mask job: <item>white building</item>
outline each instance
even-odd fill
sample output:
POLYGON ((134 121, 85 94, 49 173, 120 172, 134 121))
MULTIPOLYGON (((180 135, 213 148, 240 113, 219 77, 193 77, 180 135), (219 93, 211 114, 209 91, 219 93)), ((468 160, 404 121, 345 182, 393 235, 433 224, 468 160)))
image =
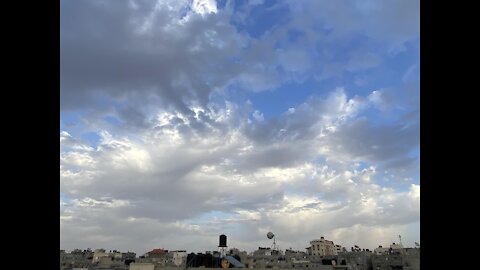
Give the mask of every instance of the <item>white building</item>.
POLYGON ((338 255, 337 250, 333 242, 334 241, 325 240, 323 236, 319 239, 318 239, 310 241, 311 246, 310 247, 309 251, 311 254, 309 255, 320 256, 325 256, 338 255))
POLYGON ((375 248, 374 253, 378 255, 387 254, 389 252, 389 248, 385 248, 381 246, 377 247, 379 248, 375 248))
POLYGON ((185 263, 186 257, 187 257, 187 253, 186 250, 179 250, 175 251, 171 251, 171 252, 173 255, 173 264, 178 267, 179 266, 185 263))
POLYGON ((99 259, 103 257, 107 257, 110 255, 103 249, 96 249, 94 252, 92 260, 93 263, 97 263, 101 260, 99 259))
POLYGON ((395 251, 400 251, 404 249, 403 245, 402 244, 392 243, 388 249, 388 247, 384 247, 380 246, 377 248, 375 248, 374 253, 378 255, 386 254, 390 253, 390 250, 395 251))

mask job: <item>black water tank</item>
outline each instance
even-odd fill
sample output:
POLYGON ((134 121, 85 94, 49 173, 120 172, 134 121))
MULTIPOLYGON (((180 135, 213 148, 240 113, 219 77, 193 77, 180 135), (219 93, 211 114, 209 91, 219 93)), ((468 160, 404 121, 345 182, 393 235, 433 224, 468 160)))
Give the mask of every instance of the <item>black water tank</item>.
POLYGON ((221 236, 220 234, 219 241, 219 247, 227 247, 227 236, 223 234, 221 236))

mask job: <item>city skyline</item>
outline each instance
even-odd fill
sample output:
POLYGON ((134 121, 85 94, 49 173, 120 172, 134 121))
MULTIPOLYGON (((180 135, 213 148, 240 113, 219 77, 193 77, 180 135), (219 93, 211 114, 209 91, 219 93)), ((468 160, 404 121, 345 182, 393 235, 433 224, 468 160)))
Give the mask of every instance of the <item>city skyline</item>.
POLYGON ((420 155, 419 134, 420 50, 419 1, 277 1, 259 0, 239 1, 191 0, 135 1, 83 1, 61 0, 60 6, 60 247, 65 250, 95 248, 129 250, 140 254, 154 248, 200 252, 215 249, 220 233, 229 236, 229 246, 248 251, 271 245, 266 232, 273 231, 280 247, 303 251, 309 241, 323 236, 342 246, 358 246, 371 249, 397 241, 400 234, 405 247, 420 241, 420 155))

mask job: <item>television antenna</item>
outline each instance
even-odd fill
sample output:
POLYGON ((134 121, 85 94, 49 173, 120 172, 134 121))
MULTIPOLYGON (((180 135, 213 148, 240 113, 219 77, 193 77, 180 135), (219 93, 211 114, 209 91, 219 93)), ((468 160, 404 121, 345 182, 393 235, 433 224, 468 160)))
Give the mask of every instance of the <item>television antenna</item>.
POLYGON ((273 243, 272 248, 273 246, 272 250, 276 250, 277 248, 276 243, 275 236, 272 232, 268 232, 267 234, 267 238, 269 239, 273 239, 273 243))

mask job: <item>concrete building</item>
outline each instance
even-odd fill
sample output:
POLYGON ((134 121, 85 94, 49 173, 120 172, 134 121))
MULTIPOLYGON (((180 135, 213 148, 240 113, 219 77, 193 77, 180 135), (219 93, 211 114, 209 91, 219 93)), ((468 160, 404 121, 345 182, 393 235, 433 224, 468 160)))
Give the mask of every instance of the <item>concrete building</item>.
POLYGON ((154 249, 146 253, 145 255, 146 259, 147 257, 152 258, 161 258, 165 257, 165 256, 168 252, 169 251, 161 248, 156 248, 158 249, 154 249))
POLYGON ((96 264, 97 263, 101 260, 99 259, 103 257, 107 257, 109 256, 105 249, 96 249, 93 254, 92 263, 96 264))
POLYGON ((65 269, 80 268, 90 267, 92 264, 92 259, 93 253, 89 250, 82 250, 76 249, 70 253, 67 253, 63 250, 60 251, 60 268, 61 270, 65 269))
POLYGON ((341 246, 342 245, 335 245, 335 249, 337 254, 339 254, 343 252, 346 252, 346 248, 341 246))
POLYGON ((268 247, 258 247, 258 250, 254 251, 253 254, 254 255, 259 255, 268 256, 272 255, 272 249, 268 247))
POLYGON ((338 254, 335 246, 333 242, 333 241, 326 240, 323 236, 319 239, 318 239, 310 241, 310 243, 311 247, 306 249, 308 250, 310 255, 317 256, 329 256, 336 255, 338 254))
POLYGON ((384 254, 389 253, 389 251, 390 249, 385 247, 385 249, 383 246, 379 245, 379 247, 374 249, 374 253, 377 255, 381 255, 384 254))
POLYGON ((376 254, 372 255, 372 270, 390 270, 394 269, 411 270, 420 270, 420 248, 413 248, 393 249, 388 252, 380 255, 376 254))
POLYGON ((174 265, 178 267, 185 265, 187 254, 186 250, 178 250, 176 251, 171 251, 172 255, 172 260, 174 265))
POLYGON ((337 256, 337 264, 342 265, 348 265, 350 270, 371 270, 372 268, 372 258, 373 252, 367 251, 352 251, 354 252, 349 252, 343 253, 337 256))

